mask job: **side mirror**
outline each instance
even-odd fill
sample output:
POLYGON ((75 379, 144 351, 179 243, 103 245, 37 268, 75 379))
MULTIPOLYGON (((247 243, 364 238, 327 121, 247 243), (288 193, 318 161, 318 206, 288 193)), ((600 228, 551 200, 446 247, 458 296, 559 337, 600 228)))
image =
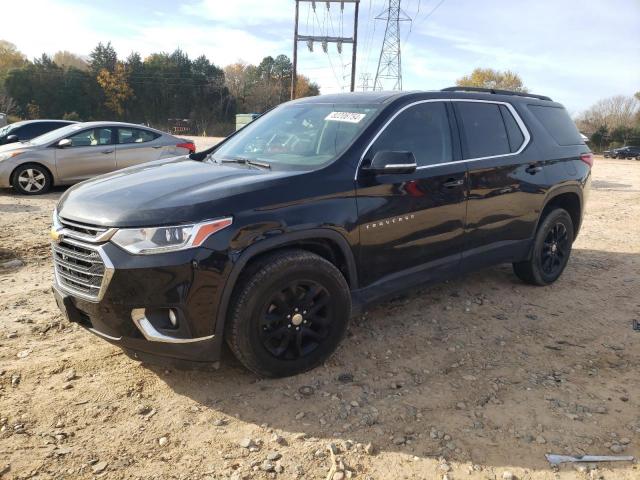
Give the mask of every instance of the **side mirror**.
POLYGON ((3 143, 7 144, 14 143, 19 141, 19 137, 16 135, 9 135, 5 138, 5 142, 3 143))
POLYGON ((378 174, 406 174, 415 172, 417 168, 417 163, 414 154, 408 151, 380 151, 375 154, 370 166, 369 170, 378 174))
POLYGON ((57 145, 59 149, 60 148, 64 148, 72 146, 72 140, 67 138, 59 141, 57 145))

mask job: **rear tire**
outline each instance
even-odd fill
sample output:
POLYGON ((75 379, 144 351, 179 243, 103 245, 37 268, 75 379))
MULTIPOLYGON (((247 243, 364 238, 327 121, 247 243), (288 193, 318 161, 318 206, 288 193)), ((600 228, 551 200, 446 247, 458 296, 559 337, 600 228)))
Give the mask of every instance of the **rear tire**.
POLYGON ((513 263, 513 269, 516 276, 526 283, 541 286, 548 285, 556 281, 565 269, 570 256, 574 234, 574 228, 572 220, 567 211, 560 207, 551 211, 542 221, 536 233, 530 259, 522 262, 513 263))
POLYGON ((245 367, 261 376, 270 377, 282 377, 294 375, 311 369, 323 363, 335 350, 346 332, 351 311, 351 303, 349 287, 343 275, 332 263, 317 255, 304 250, 282 250, 266 256, 249 267, 241 277, 232 297, 226 332, 226 340, 232 352, 245 367))
POLYGON ((34 163, 27 163, 17 167, 14 171, 11 180, 11 184, 16 191, 24 195, 33 195, 44 194, 50 190, 53 182, 50 172, 44 166, 34 163))

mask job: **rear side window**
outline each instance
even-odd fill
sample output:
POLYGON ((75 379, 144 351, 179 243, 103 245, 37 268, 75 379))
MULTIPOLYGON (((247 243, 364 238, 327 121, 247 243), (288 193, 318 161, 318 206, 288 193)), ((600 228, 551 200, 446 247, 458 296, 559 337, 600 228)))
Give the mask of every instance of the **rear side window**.
POLYGON ((157 133, 146 130, 133 128, 118 128, 118 143, 120 144, 143 143, 152 141, 161 136, 157 133))
POLYGON ((584 143, 575 125, 564 108, 538 105, 528 105, 531 111, 542 124, 545 129, 554 139, 558 144, 562 146, 583 144, 584 143))
POLYGON ((368 156, 372 159, 378 151, 409 151, 413 153, 419 166, 433 165, 452 161, 452 142, 445 102, 429 102, 414 105, 401 112, 382 132, 369 151, 368 156))
POLYGON ((507 154, 511 153, 507 131, 498 104, 477 102, 456 102, 457 109, 462 123, 463 134, 466 146, 465 158, 480 158, 507 154))
POLYGON ((68 137, 72 142, 72 147, 77 147, 100 146, 112 144, 112 130, 109 128, 96 128, 94 129, 84 130, 72 136, 68 137))
POLYGON ((500 109, 507 131, 510 148, 511 153, 518 151, 524 142, 524 136, 513 115, 509 109, 504 105, 500 105, 500 109))

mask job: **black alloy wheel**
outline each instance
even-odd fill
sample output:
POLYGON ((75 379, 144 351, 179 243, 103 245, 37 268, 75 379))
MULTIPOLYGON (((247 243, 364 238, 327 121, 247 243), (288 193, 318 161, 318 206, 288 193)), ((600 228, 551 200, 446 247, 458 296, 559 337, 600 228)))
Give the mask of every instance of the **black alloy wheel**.
POLYGON ((562 222, 558 222, 549 230, 545 238, 541 254, 541 264, 543 272, 549 276, 555 276, 565 263, 565 258, 569 255, 570 249, 570 244, 567 229, 562 222))
POLYGON ((293 281, 279 292, 274 295, 266 304, 260 325, 260 335, 264 348, 275 357, 288 360, 292 360, 309 355, 326 339, 329 334, 332 320, 332 311, 329 294, 326 289, 319 284, 311 280, 293 281))
POLYGON ((546 214, 541 220, 535 235, 533 245, 528 259, 520 262, 513 263, 514 273, 523 281, 530 284, 541 286, 548 285, 556 281, 564 271, 570 257, 574 235, 574 227, 572 219, 568 212, 561 208, 556 208, 546 214))
POLYGON ((336 349, 346 332, 351 312, 351 293, 343 273, 333 264, 326 259, 314 253, 298 249, 283 249, 262 256, 245 268, 234 290, 225 327, 225 339, 231 350, 239 361, 250 370, 264 377, 283 377, 297 374, 311 369, 323 363, 336 349))

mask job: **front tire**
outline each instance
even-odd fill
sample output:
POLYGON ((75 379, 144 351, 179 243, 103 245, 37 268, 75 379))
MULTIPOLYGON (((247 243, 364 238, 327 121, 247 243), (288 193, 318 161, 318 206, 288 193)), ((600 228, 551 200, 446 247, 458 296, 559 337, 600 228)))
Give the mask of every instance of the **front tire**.
POLYGON ((542 221, 536 233, 530 260, 513 264, 514 273, 525 283, 541 286, 548 285, 556 281, 565 269, 570 256, 574 234, 574 228, 572 220, 567 211, 559 207, 551 211, 542 221))
POLYGON ((286 377, 309 370, 323 363, 335 350, 346 332, 351 311, 351 303, 349 287, 343 275, 332 263, 317 255, 304 250, 283 250, 268 255, 251 265, 241 277, 232 297, 230 312, 226 329, 226 340, 233 353, 245 367, 261 376, 270 377, 286 377))
POLYGON ((52 185, 52 177, 49 171, 41 165, 34 163, 27 163, 17 167, 12 176, 11 181, 12 185, 17 192, 26 195, 36 195, 45 193, 49 191, 52 185))

